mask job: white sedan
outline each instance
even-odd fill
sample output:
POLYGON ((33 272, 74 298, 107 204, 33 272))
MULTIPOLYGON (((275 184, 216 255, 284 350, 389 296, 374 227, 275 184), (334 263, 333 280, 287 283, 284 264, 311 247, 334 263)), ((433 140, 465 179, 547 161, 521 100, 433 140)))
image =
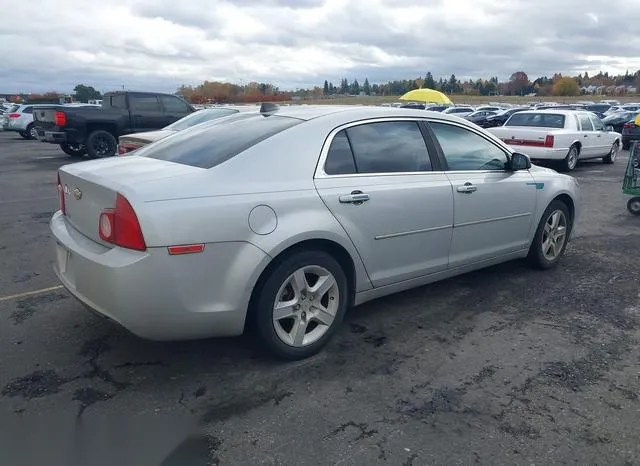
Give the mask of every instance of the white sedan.
POLYGON ((60 209, 50 221, 55 241, 55 271, 62 284, 84 304, 146 339, 167 340, 239 335, 249 323, 268 350, 279 357, 298 360, 316 353, 331 339, 347 308, 379 297, 513 259, 526 258, 536 268, 551 268, 561 259, 579 213, 579 191, 574 178, 532 165, 528 159, 475 125, 454 116, 420 110, 373 107, 278 107, 265 104, 261 112, 240 113, 189 128, 143 147, 130 156, 76 163, 61 167, 58 174, 60 209))
POLYGON ((564 110, 535 110, 515 113, 500 127, 495 127, 488 130, 503 141, 526 154, 534 161, 539 160, 547 160, 557 162, 562 171, 570 171, 575 168, 579 160, 602 158, 604 163, 614 164, 621 146, 621 135, 605 125, 595 114, 586 111, 564 110))

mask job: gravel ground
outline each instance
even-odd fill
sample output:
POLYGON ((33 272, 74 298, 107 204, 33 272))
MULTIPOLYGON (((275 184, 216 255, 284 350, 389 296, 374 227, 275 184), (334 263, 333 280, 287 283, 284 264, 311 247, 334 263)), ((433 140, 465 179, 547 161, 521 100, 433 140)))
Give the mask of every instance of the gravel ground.
POLYGON ((54 170, 71 160, 56 147, 0 132, 0 423, 0 465, 9 465, 174 465, 279 464, 284 465, 579 464, 620 465, 640 464, 640 347, 640 218, 627 213, 620 180, 629 154, 625 151, 614 166, 593 162, 580 165, 575 172, 583 192, 583 213, 574 238, 558 268, 547 272, 532 271, 522 262, 512 262, 372 302, 350 311, 340 332, 324 352, 310 360, 286 364, 268 359, 246 338, 158 344, 141 340, 87 311, 62 288, 24 295, 29 292, 59 286, 51 269, 52 251, 48 222, 57 205, 54 170))

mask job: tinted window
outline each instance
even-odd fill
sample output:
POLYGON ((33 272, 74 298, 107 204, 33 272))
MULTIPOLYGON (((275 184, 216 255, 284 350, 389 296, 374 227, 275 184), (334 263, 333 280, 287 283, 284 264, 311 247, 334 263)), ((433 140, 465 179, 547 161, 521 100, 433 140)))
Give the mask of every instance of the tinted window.
POLYGON ((429 123, 432 128, 441 147, 448 165, 449 170, 457 171, 462 170, 505 170, 508 159, 504 151, 489 141, 478 135, 466 129, 453 125, 442 123, 429 123))
POLYGON ((184 130, 143 147, 136 152, 137 155, 162 160, 203 168, 211 168, 229 159, 260 142, 280 132, 299 124, 302 120, 291 118, 281 117, 274 115, 267 117, 254 113, 239 113, 225 118, 206 122, 184 130))
POLYGON ((565 122, 565 116, 560 114, 546 113, 528 113, 522 112, 513 114, 507 121, 504 126, 524 126, 535 127, 558 128, 564 128, 565 122))
POLYGON ((233 114, 238 113, 238 110, 230 109, 203 109, 190 114, 183 118, 168 126, 164 129, 176 131, 181 131, 195 125, 233 114))
POLYGON ((11 105, 13 106, 9 106, 6 111, 8 113, 13 113, 17 111, 19 107, 19 105, 11 105))
POLYGON ((580 122, 582 131, 593 131, 594 129, 590 119, 588 115, 582 114, 578 114, 578 118, 580 122))
POLYGON ((153 95, 137 95, 133 94, 135 95, 130 95, 131 106, 134 110, 142 112, 161 112, 161 110, 157 97, 153 95))
POLYGON ((164 108, 167 113, 189 113, 190 111, 188 105, 182 100, 176 97, 168 96, 160 96, 160 100, 164 108))
POLYGON ((21 113, 25 113, 30 114, 33 112, 33 107, 26 107, 24 108, 23 108, 21 113))
POLYGON ((112 94, 114 95, 105 96, 102 103, 102 107, 108 108, 127 109, 126 100, 126 94, 112 94))
POLYGON ((347 134, 353 150, 358 173, 379 173, 414 172, 431 170, 431 165, 425 142, 417 122, 407 121, 372 123, 352 127, 347 129, 347 134))
POLYGON ((330 175, 347 174, 352 174, 356 173, 356 168, 353 154, 345 131, 343 130, 335 135, 330 146, 324 168, 325 173, 330 175))
POLYGON ((598 118, 596 117, 591 117, 591 121, 595 130, 600 131, 605 129, 603 122, 598 118))

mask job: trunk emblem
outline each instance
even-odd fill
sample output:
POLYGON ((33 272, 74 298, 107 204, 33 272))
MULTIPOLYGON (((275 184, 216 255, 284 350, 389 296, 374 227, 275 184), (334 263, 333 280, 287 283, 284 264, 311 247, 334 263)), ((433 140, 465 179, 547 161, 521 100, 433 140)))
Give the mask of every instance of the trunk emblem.
POLYGON ((75 196, 76 200, 80 200, 82 197, 82 192, 79 188, 75 187, 73 190, 74 198, 75 196))

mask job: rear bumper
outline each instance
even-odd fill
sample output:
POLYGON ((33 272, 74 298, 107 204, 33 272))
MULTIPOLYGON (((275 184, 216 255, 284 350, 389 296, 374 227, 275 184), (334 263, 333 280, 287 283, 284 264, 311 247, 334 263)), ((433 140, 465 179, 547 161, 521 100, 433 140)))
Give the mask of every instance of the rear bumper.
POLYGON ((240 242, 207 244, 204 253, 169 257, 166 248, 150 248, 142 252, 117 247, 109 248, 95 242, 80 233, 67 223, 61 212, 56 212, 51 220, 50 227, 55 239, 55 254, 54 271, 67 290, 90 309, 118 323, 136 335, 150 340, 180 340, 239 335, 243 330, 251 289, 252 276, 267 258, 266 254, 249 243, 240 242))
POLYGON ((48 131, 37 128, 38 139, 43 142, 54 143, 58 144, 67 142, 67 136, 65 132, 52 131, 48 131))
POLYGON ((516 151, 524 154, 529 156, 533 160, 561 160, 565 158, 570 148, 554 148, 536 147, 526 146, 510 145, 511 148, 516 151))

